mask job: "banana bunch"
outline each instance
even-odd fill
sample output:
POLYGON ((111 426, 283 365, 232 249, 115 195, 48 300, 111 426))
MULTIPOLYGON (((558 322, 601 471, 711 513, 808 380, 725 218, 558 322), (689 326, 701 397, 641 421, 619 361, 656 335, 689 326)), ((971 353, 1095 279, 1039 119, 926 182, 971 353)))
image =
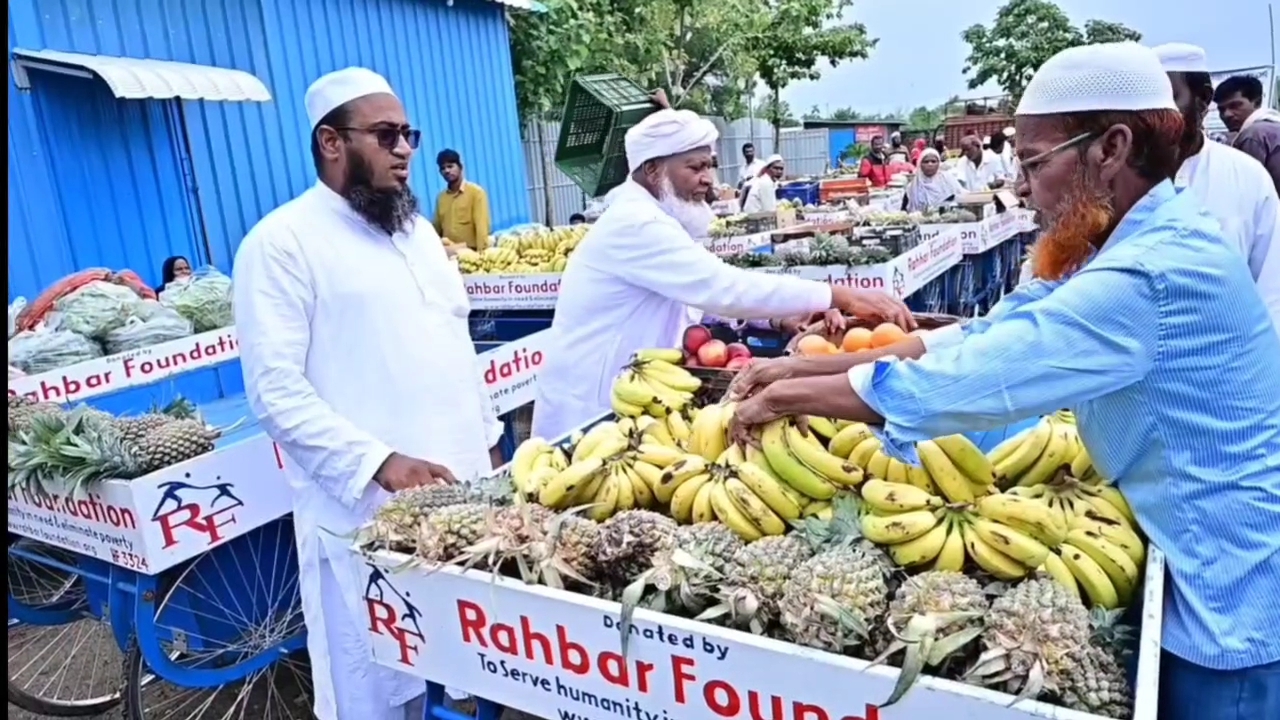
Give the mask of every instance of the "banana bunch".
POLYGON ((679 522, 701 522, 718 520, 748 542, 770 535, 782 535, 787 531, 789 523, 800 520, 809 500, 773 474, 764 458, 748 459, 749 449, 733 444, 724 450, 716 461, 706 466, 707 471, 680 485, 671 496, 670 515, 679 522))
POLYGON ((854 444, 847 454, 851 463, 865 469, 866 475, 892 483, 910 485, 932 495, 938 495, 953 503, 968 503, 993 491, 996 475, 993 465, 974 444, 963 435, 953 435, 919 443, 916 449, 921 461, 921 466, 908 465, 885 453, 881 442, 867 427, 854 424, 843 428, 830 444, 831 452, 840 453, 847 447, 847 442, 841 442, 841 435, 851 438, 854 444))
POLYGON ((1099 483, 1102 479, 1098 474, 1087 451, 1080 439, 1073 415, 1066 410, 1041 419, 1036 425, 1006 440, 991 450, 987 457, 994 466, 1000 487, 1039 485, 1053 479, 1061 470, 1068 469, 1073 478, 1099 483))
POLYGON ((938 570, 962 571, 965 561, 965 550, 957 522, 961 514, 947 507, 947 501, 941 496, 911 485, 892 482, 882 478, 869 478, 859 488, 863 511, 859 519, 862 536, 872 542, 882 546, 895 563, 903 567, 918 567, 929 565, 938 570))
POLYGON ((637 352, 633 361, 615 380, 611 389, 611 407, 621 417, 637 417, 643 415, 664 418, 673 413, 678 413, 690 406, 694 394, 701 386, 701 381, 678 364, 684 357, 679 349, 648 349, 637 352))
MULTIPOLYGON (((747 459, 762 468, 767 467, 769 472, 805 498, 817 501, 829 501, 843 488, 855 488, 864 481, 864 469, 844 456, 833 453, 829 447, 823 445, 818 427, 831 431, 831 443, 849 428, 838 430, 832 425, 828 428, 821 422, 810 421, 810 433, 804 434, 787 417, 765 424, 761 430, 759 450, 749 447, 747 459)), ((847 438, 841 440, 843 447, 849 443, 847 438)))

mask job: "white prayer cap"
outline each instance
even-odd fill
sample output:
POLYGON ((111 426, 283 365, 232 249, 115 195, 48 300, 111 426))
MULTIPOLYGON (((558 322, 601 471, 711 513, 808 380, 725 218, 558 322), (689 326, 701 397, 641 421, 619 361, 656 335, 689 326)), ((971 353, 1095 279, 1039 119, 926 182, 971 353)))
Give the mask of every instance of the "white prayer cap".
POLYGON ((1043 64, 1026 87, 1016 112, 1020 116, 1052 115, 1077 112, 1162 110, 1176 110, 1170 82, 1155 52, 1135 42, 1119 42, 1074 47, 1059 52, 1043 64))
POLYGON ((784 163, 784 157, 776 153, 771 155, 766 159, 765 163, 765 167, 773 165, 776 163, 784 163))
POLYGON ((1168 43, 1152 48, 1159 58, 1165 73, 1209 73, 1206 54, 1203 48, 1185 43, 1168 43))
POLYGON ((624 138, 624 144, 629 170, 633 172, 646 161, 668 157, 702 147, 713 147, 719 136, 718 131, 713 123, 688 110, 661 109, 651 114, 627 131, 624 138))
POLYGON ((326 115, 338 107, 353 100, 370 95, 379 94, 396 95, 385 78, 373 71, 358 67, 350 67, 323 75, 311 84, 305 95, 305 105, 311 128, 315 128, 326 115))
POLYGON ((1016 135, 1016 131, 1014 127, 1010 126, 1003 129, 1002 134, 1007 138, 1011 138, 1016 135))

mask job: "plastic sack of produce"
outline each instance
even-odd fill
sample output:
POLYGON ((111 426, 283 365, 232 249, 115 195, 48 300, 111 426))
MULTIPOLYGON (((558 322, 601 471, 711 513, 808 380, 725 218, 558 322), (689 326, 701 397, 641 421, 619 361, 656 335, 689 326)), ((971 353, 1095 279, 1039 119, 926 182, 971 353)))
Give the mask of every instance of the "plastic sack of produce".
POLYGON ((123 326, 108 333, 104 339, 104 346, 107 354, 112 355, 158 344, 189 336, 193 333, 193 323, 175 310, 152 300, 142 300, 134 315, 123 326))
POLYGON ((214 268, 208 267, 199 270, 184 282, 171 282, 160 295, 159 301, 164 305, 173 309, 192 322, 195 332, 199 333, 228 327, 234 324, 231 279, 214 268))
POLYGON ((127 269, 116 274, 105 268, 92 268, 65 276, 52 284, 22 310, 17 319, 17 330, 31 330, 43 322, 48 314, 54 310, 57 302, 81 288, 94 282, 106 281, 131 289, 138 298, 154 299, 155 293, 143 283, 137 274, 127 269))
POLYGON ((12 338, 18 330, 18 319, 27 306, 27 300, 23 297, 19 297, 9 304, 8 313, 8 332, 7 337, 12 338))
POLYGON ((33 375, 102 357, 103 349, 96 341, 70 330, 41 325, 34 329, 21 331, 8 341, 8 357, 9 365, 33 375))
POLYGON ((53 306, 61 315, 61 329, 72 331, 91 338, 102 338, 111 331, 123 326, 132 315, 142 300, 134 290, 126 286, 107 281, 93 281, 58 299, 53 306))

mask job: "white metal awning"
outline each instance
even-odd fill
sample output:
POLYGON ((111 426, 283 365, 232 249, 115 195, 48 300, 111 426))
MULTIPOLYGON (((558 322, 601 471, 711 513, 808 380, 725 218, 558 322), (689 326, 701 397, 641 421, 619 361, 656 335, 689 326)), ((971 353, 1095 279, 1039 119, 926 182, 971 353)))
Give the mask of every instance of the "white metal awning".
POLYGON ((25 90, 31 87, 28 71, 37 70, 79 77, 102 79, 118 99, 175 99, 238 102, 268 102, 272 97, 265 85, 252 74, 238 70, 162 60, 95 55, 47 50, 13 49, 12 69, 17 87, 25 90))

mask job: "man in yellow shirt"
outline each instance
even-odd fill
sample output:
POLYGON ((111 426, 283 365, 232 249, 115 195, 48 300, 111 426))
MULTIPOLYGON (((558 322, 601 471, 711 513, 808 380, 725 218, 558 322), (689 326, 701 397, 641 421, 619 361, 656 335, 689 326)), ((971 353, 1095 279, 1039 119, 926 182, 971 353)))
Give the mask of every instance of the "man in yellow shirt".
POLYGON ((480 252, 488 247, 491 224, 487 195, 479 185, 463 180, 463 169, 459 153, 450 149, 444 149, 437 155, 437 163, 441 175, 447 183, 446 190, 438 195, 434 224, 436 231, 446 242, 464 245, 480 252))

